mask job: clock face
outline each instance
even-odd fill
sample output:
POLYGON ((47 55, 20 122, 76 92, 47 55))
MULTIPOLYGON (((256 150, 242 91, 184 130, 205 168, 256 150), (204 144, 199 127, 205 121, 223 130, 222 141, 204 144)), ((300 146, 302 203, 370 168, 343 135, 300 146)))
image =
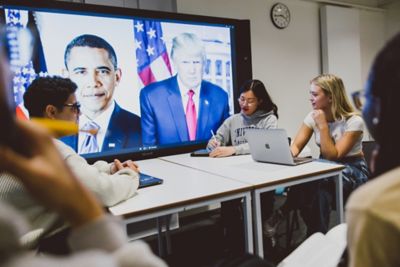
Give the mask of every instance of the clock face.
POLYGON ((287 6, 281 3, 278 3, 274 4, 271 10, 271 19, 273 23, 277 28, 282 29, 286 28, 289 25, 290 21, 290 14, 289 10, 287 6))

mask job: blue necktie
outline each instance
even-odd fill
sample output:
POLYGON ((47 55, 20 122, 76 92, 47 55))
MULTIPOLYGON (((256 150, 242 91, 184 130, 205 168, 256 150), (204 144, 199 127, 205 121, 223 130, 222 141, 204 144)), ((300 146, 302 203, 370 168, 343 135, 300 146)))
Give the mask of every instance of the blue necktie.
POLYGON ((80 130, 85 131, 85 135, 84 140, 80 148, 79 153, 82 154, 99 152, 99 148, 96 137, 100 127, 95 122, 91 121, 88 121, 80 130))

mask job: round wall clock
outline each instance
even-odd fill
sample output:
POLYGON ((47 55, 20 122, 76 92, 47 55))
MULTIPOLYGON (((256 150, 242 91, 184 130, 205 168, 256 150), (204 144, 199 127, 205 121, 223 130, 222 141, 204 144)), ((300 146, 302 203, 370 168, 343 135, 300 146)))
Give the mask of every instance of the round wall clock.
POLYGON ((270 14, 272 22, 273 22, 274 26, 275 26, 280 29, 284 29, 284 28, 288 27, 288 26, 290 22, 290 12, 288 8, 285 4, 281 3, 277 3, 272 6, 270 14))

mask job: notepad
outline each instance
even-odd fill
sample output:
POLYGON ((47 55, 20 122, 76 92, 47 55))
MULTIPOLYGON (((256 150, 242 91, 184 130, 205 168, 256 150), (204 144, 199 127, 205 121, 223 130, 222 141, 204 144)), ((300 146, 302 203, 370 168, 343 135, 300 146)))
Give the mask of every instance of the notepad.
POLYGON ((196 150, 191 153, 190 156, 195 157, 208 157, 210 152, 210 150, 206 149, 198 149, 200 150, 196 150))

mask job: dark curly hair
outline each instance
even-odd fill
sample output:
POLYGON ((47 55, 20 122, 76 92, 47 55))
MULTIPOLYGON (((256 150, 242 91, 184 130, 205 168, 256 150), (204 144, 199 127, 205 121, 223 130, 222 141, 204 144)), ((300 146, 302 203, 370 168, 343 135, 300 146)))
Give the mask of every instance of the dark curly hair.
POLYGON ((67 78, 63 78, 56 76, 48 77, 39 77, 34 80, 27 89, 23 97, 24 101, 24 106, 28 109, 30 117, 43 117, 45 110, 47 105, 52 105, 60 109, 61 109, 71 94, 74 94, 77 88, 76 84, 67 78))

